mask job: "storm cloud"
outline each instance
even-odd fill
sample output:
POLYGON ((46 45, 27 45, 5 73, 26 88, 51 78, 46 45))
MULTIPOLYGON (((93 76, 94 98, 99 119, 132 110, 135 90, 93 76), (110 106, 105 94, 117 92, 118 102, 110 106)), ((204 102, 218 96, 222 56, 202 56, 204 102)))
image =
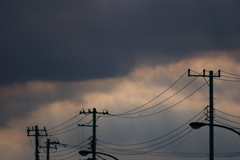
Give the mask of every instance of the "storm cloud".
POLYGON ((240 12, 238 8, 240 1, 203 1, 195 2, 186 0, 182 1, 146 1, 142 0, 136 1, 67 1, 58 0, 56 1, 42 1, 37 2, 27 1, 3 2, 1 6, 1 34, 0 43, 1 47, 0 80, 1 84, 8 84, 33 80, 60 81, 74 81, 98 78, 116 77, 128 74, 132 68, 141 63, 145 63, 155 65, 161 63, 168 63, 201 55, 206 51, 222 51, 229 50, 234 51, 239 50, 240 24, 239 20, 240 12))

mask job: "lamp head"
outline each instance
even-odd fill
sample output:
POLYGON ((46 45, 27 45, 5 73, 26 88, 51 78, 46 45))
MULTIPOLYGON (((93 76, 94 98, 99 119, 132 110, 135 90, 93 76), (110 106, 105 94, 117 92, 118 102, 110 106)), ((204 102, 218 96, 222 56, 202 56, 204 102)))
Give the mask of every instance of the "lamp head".
POLYGON ((200 127, 207 125, 205 123, 197 122, 193 122, 189 124, 193 129, 197 129, 202 128, 200 127))
POLYGON ((93 152, 89 151, 81 150, 83 151, 79 151, 79 154, 82 156, 86 156, 91 153, 93 152))

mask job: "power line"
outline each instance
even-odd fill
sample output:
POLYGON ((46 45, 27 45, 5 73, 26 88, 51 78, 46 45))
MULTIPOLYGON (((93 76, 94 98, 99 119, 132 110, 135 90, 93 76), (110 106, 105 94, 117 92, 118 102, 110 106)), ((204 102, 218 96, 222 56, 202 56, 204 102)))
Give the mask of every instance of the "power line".
MULTIPOLYGON (((190 94, 184 98, 173 105, 170 106, 164 109, 150 114, 138 116, 127 117, 115 115, 109 114, 112 116, 114 116, 122 118, 142 118, 158 114, 167 110, 174 107, 179 104, 181 103, 190 97, 198 91, 204 86, 207 84, 205 82, 204 84, 200 86, 200 87, 190 94)), ((161 102, 155 105, 153 106, 156 106, 160 104, 161 104, 161 102)))
MULTIPOLYGON (((83 149, 81 148, 74 148, 74 150, 71 151, 63 154, 51 156, 52 157, 56 157, 65 156, 73 153, 78 151, 79 149, 83 149)), ((83 148, 84 148, 84 147, 83 146, 83 148)), ((72 148, 72 149, 73 149, 73 148, 72 148)))
MULTIPOLYGON (((72 155, 68 157, 60 159, 56 159, 59 160, 64 160, 69 159, 75 157, 79 155, 79 153, 72 155)), ((53 158, 52 160, 54 160, 53 158)))
POLYGON ((228 79, 221 78, 216 80, 224 81, 233 82, 240 82, 240 75, 228 72, 224 71, 221 71, 226 74, 228 75, 222 75, 220 76, 224 77, 228 79), (232 76, 227 76, 230 75, 232 76))
POLYGON ((240 129, 240 128, 227 124, 217 120, 214 120, 220 124, 225 125, 223 126, 227 126, 234 129, 240 129))
POLYGON ((234 80, 224 79, 220 78, 222 79, 215 79, 218 80, 222 81, 235 82, 240 82, 240 80, 234 80))
POLYGON ((55 153, 63 152, 67 151, 73 148, 84 148, 90 144, 84 144, 90 140, 88 139, 86 140, 81 143, 80 143, 77 145, 62 144, 61 143, 56 145, 61 146, 62 146, 66 148, 67 149, 61 150, 59 150, 55 153), (83 145, 85 146, 80 146, 83 145))
POLYGON ((179 81, 185 76, 187 72, 186 72, 181 76, 179 77, 181 78, 179 78, 171 85, 165 90, 155 97, 149 101, 144 104, 139 106, 140 107, 136 107, 136 108, 129 111, 118 114, 117 115, 117 116, 124 115, 131 112, 143 107, 156 99, 166 92, 171 88, 179 81))
POLYGON ((168 141, 173 139, 180 135, 190 128, 189 125, 188 127, 175 134, 168 138, 159 142, 146 146, 142 147, 134 148, 128 149, 130 148, 126 149, 118 149, 105 146, 99 144, 99 146, 101 146, 111 149, 116 150, 131 151, 131 152, 136 150, 140 150, 153 147, 161 144, 168 141))
MULTIPOLYGON (((183 135, 166 144, 156 148, 149 150, 142 151, 134 150, 136 151, 130 150, 130 154, 129 152, 128 154, 129 150, 127 150, 124 152, 119 152, 120 151, 122 150, 118 150, 114 151, 116 152, 111 152, 110 150, 110 153, 112 153, 120 155, 145 155, 153 152, 157 150, 161 149, 174 143, 178 141, 190 133, 192 130, 189 131, 183 135), (117 152, 116 151, 117 151, 119 151, 117 152)), ((105 149, 104 151, 106 151, 105 149)))
MULTIPOLYGON (((63 128, 59 129, 55 131, 49 132, 49 134, 51 134, 55 135, 63 133, 64 133, 66 132, 55 133, 61 131, 74 125, 78 123, 87 117, 87 115, 85 116, 79 120, 74 122, 74 123, 71 124, 63 128), (54 133, 55 134, 53 134, 53 133, 54 133)), ((71 121, 73 119, 72 117, 71 121)), ((59 124, 58 126, 60 126, 59 124)), ((74 118, 75 118, 75 117, 74 116, 74 118)), ((69 120, 68 121, 69 123, 69 120)), ((61 123, 61 125, 62 125, 62 124, 61 123)), ((55 128, 56 128, 56 127, 55 126, 55 128)), ((75 129, 75 128, 74 127, 74 129, 75 129)))
MULTIPOLYGON (((155 138, 154 139, 143 142, 132 144, 116 144, 100 140, 99 138, 98 141, 106 144, 121 146, 131 146, 140 145, 155 141, 162 138, 167 136, 175 132, 186 125, 187 125, 197 117, 205 111, 203 110, 200 112, 195 116, 180 126, 172 131, 162 136, 155 138)), ((199 120, 196 121, 198 121, 206 115, 202 115, 204 116, 201 116, 199 120)))
POLYGON ((228 72, 222 70, 222 72, 227 74, 235 76, 240 77, 240 75, 228 72))
POLYGON ((224 112, 217 109, 214 109, 217 111, 226 115, 231 116, 236 118, 240 118, 239 116, 237 116, 224 112))
POLYGON ((169 97, 162 101, 156 105, 154 105, 150 107, 143 110, 131 113, 125 114, 123 115, 130 115, 140 113, 151 109, 154 108, 159 105, 165 102, 175 96, 188 86, 194 81, 196 80, 196 78, 192 80, 189 82, 189 83, 179 90, 169 97))
MULTIPOLYGON (((179 136, 182 134, 190 128, 188 125, 187 128, 184 129, 175 134, 170 137, 166 139, 151 145, 146 146, 142 147, 134 148, 124 148, 126 149, 120 148, 114 148, 107 146, 105 146, 100 144, 98 145, 105 148, 97 148, 100 150, 115 154, 120 155, 137 155, 141 154, 142 155, 146 155, 150 153, 148 152, 153 152, 153 151, 157 149, 155 149, 147 150, 142 150, 144 149, 151 148, 158 145, 162 144, 161 146, 157 148, 158 149, 160 149, 168 146, 183 138, 183 137, 187 135, 188 134, 184 134, 184 136, 179 136), (168 142, 169 140, 170 142, 164 145, 164 143, 168 142)), ((202 110, 201 112, 187 122, 183 125, 178 128, 180 128, 185 125, 187 124, 198 116, 202 113, 204 112, 202 110)), ((204 117, 206 115, 202 115, 197 121, 198 121, 204 117)), ((156 140, 155 141, 161 138, 165 137, 166 136, 162 136, 153 140, 156 140)), ((169 134, 165 134, 168 135, 170 135, 171 131, 169 134)), ((137 143, 140 144, 142 143, 137 143)), ((136 145, 138 144, 133 144, 136 145)), ((188 133, 190 133, 189 131, 188 133)), ((100 141, 99 139, 98 141, 100 141)), ((149 142, 148 140, 147 142, 149 142)), ((129 146, 131 146, 130 144, 129 146)), ((125 145, 124 147, 126 147, 125 145)))
POLYGON ((76 127, 65 131, 53 134, 51 135, 56 135, 54 136, 61 134, 69 132, 74 130, 78 128, 79 127, 76 127))
POLYGON ((222 116, 215 115, 215 117, 217 117, 226 121, 238 124, 240 124, 239 122, 234 121, 221 117, 222 116))
POLYGON ((220 75, 223 77, 235 79, 239 79, 240 81, 240 77, 234 77, 230 76, 220 75))
POLYGON ((70 121, 74 119, 79 116, 79 114, 75 116, 64 122, 56 126, 49 129, 47 130, 49 131, 59 127, 64 124, 65 124, 70 121))

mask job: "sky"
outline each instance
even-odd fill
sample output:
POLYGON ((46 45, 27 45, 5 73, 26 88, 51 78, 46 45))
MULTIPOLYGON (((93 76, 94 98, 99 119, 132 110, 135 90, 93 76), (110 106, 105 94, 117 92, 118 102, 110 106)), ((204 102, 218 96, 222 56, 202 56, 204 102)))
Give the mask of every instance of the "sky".
MULTIPOLYGON (((188 124, 193 121, 199 121, 208 123, 209 88, 208 77, 188 77, 188 68, 191 75, 203 75, 203 69, 208 76, 210 70, 214 72, 214 123, 227 126, 240 131, 240 109, 239 105, 240 79, 240 20, 239 1, 215 0, 210 1, 170 0, 142 0, 120 1, 114 0, 64 1, 66 0, 36 1, 25 0, 19 1, 12 1, 2 0, 0 7, 0 112, 0 157, 4 160, 13 160, 17 157, 21 160, 35 160, 34 147, 34 136, 27 136, 27 127, 38 126, 40 130, 46 127, 49 136, 40 136, 40 159, 46 159, 46 141, 48 137, 52 142, 60 141, 56 149, 51 149, 50 155, 52 160, 80 160, 89 158, 78 155, 78 150, 88 149, 92 134, 92 127, 78 127, 78 124, 92 125, 92 113, 88 114, 88 109, 97 108, 97 151, 110 154, 120 159, 143 160, 175 160, 190 159, 197 160, 208 159, 208 152, 209 138, 208 127, 204 127, 198 130, 191 129, 188 124), (80 114, 84 109, 87 114, 80 114), (106 111, 110 114, 103 115, 106 111)), ((215 128, 214 144, 215 148, 215 159, 220 160, 226 159, 237 160, 240 156, 240 137, 228 130, 220 128, 215 128)), ((112 158, 101 155, 106 159, 112 158)), ((31 135, 35 133, 30 131, 31 135)))

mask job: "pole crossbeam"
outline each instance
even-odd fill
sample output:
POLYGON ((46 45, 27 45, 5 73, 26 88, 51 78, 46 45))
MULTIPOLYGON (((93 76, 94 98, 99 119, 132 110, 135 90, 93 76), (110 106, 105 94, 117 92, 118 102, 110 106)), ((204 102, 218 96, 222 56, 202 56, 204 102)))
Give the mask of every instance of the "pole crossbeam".
POLYGON ((191 70, 189 68, 188 70, 188 77, 221 77, 221 72, 222 71, 218 70, 218 74, 213 75, 213 73, 211 76, 210 72, 211 72, 210 70, 208 75, 207 76, 206 71, 204 68, 202 74, 194 74, 196 75, 191 74, 191 70))
POLYGON ((209 160, 214 160, 214 126, 213 128, 214 122, 214 105, 213 98, 214 100, 213 91, 213 78, 216 77, 221 77, 220 70, 218 70, 218 74, 213 75, 213 71, 209 71, 209 74, 206 74, 206 70, 204 68, 203 73, 204 74, 193 75, 190 73, 191 71, 192 70, 188 69, 188 76, 191 77, 209 77, 209 104, 210 112, 209 110, 210 115, 209 116, 209 125, 210 123, 209 132, 209 160))

